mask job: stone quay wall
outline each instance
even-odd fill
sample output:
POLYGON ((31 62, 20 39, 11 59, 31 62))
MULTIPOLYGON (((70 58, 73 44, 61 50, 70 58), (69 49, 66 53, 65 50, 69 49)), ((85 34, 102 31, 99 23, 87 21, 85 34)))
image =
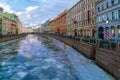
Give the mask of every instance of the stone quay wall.
POLYGON ((57 39, 71 46, 81 53, 82 54, 89 58, 94 60, 98 65, 108 72, 114 76, 115 76, 116 80, 120 80, 120 43, 117 44, 117 50, 112 50, 101 48, 100 49, 99 44, 100 46, 99 41, 95 41, 97 42, 94 44, 93 44, 82 42, 82 40, 72 39, 67 37, 63 37, 54 35, 47 35, 45 36, 49 36, 57 39))
POLYGON ((3 42, 16 39, 26 36, 26 34, 20 34, 18 35, 14 35, 4 36, 0 37, 0 43, 3 42))
POLYGON ((93 59, 94 55, 93 51, 94 53, 94 48, 93 50, 94 46, 93 45, 82 43, 80 40, 67 38, 63 37, 55 36, 52 35, 51 37, 53 37, 61 41, 66 43, 67 44, 71 46, 80 52, 84 54, 83 55, 91 59, 93 59))
POLYGON ((119 79, 117 80, 120 80, 120 52, 118 52, 114 51, 101 48, 96 48, 96 59, 95 59, 97 63, 98 64, 104 69, 110 73, 117 78, 119 79))

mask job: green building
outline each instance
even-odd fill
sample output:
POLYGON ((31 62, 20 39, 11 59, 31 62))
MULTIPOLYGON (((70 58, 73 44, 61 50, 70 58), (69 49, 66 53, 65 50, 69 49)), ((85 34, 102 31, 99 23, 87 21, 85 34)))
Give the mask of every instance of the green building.
POLYGON ((3 16, 8 18, 8 19, 12 20, 16 22, 16 26, 15 24, 16 28, 16 34, 18 34, 18 21, 19 21, 18 17, 14 14, 5 12, 4 14, 3 12, 3 16))
POLYGON ((3 8, 0 7, 0 36, 2 33, 2 24, 3 12, 3 8))

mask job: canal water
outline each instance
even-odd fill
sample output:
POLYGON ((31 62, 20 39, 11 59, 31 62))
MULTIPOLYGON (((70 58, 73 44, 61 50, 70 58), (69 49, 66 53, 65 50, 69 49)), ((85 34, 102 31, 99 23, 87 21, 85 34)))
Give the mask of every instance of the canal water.
POLYGON ((88 59, 74 49, 60 41, 50 37, 45 37, 29 34, 31 35, 26 36, 26 37, 10 41, 2 43, 0 43, 0 80, 115 80, 114 78, 107 73, 102 69, 96 65, 94 61, 88 59))

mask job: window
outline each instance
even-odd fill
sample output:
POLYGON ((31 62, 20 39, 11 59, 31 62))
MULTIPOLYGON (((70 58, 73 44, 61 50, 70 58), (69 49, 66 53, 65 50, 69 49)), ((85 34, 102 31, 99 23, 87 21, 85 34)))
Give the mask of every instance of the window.
POLYGON ((120 3, 120 0, 118 0, 118 3, 120 3))
POLYGON ((120 24, 118 27, 118 37, 120 37, 120 24))
POLYGON ((104 3, 102 6, 102 10, 104 10, 104 3))
POLYGON ((118 10, 118 15, 120 20, 120 10, 118 10))
POLYGON ((92 10, 92 16, 94 16, 94 10, 92 10))
POLYGON ((101 15, 99 18, 99 22, 103 21, 101 19, 101 15))
POLYGON ((106 4, 106 8, 110 7, 109 6, 107 1, 106 4))
POLYGON ((112 12, 112 20, 114 20, 115 19, 114 14, 114 12, 112 12))
POLYGON ((114 6, 114 2, 116 1, 112 0, 111 1, 111 5, 114 6))
POLYGON ((113 25, 111 28, 111 33, 112 37, 115 37, 115 27, 113 25))
POLYGON ((92 7, 94 7, 94 2, 92 2, 92 7))
POLYGON ((2 21, 0 21, 0 25, 2 25, 2 21))
POLYGON ((102 20, 103 21, 105 21, 105 15, 103 13, 102 20))
POLYGON ((106 14, 107 20, 109 20, 108 13, 106 14))
POLYGON ((100 7, 98 7, 98 12, 100 12, 100 7))
POLYGON ((92 20, 92 24, 94 25, 94 20, 92 20))

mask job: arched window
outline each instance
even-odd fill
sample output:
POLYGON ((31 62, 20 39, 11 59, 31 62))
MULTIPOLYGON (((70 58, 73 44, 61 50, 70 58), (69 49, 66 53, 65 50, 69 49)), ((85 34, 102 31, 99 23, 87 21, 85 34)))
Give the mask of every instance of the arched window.
POLYGON ((103 27, 99 27, 98 30, 98 38, 103 39, 104 39, 104 28, 103 27))
POLYGON ((111 26, 111 33, 112 37, 115 37, 115 27, 113 26, 111 26))
POLYGON ((118 37, 120 37, 120 25, 116 28, 118 28, 118 37))

